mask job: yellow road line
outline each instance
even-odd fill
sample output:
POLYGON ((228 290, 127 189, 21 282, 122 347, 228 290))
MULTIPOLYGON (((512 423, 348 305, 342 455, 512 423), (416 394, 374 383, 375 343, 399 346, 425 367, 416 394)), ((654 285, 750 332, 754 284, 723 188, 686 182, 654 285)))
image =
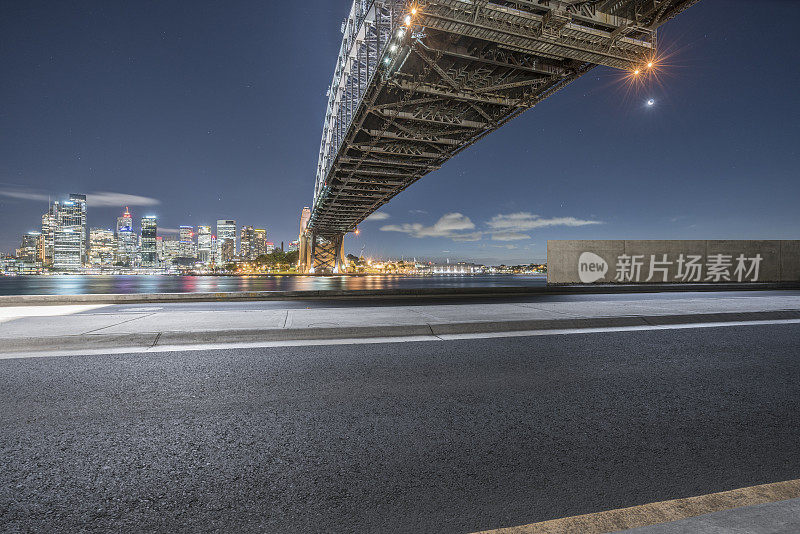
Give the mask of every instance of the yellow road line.
POLYGON ((674 521, 730 509, 791 499, 800 498, 800 479, 743 488, 693 497, 665 501, 547 521, 525 525, 484 531, 475 534, 564 534, 569 533, 592 534, 600 534, 674 521))

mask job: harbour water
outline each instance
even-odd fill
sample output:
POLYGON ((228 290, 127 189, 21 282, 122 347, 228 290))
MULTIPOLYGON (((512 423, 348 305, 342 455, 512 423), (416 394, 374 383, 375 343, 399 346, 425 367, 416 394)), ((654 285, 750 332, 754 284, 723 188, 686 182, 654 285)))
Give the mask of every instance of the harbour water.
POLYGON ((0 277, 0 295, 55 295, 110 294, 173 293, 259 291, 416 289, 429 288, 511 287, 543 286, 547 283, 544 275, 501 275, 434 275, 418 276, 396 275, 332 276, 182 276, 152 275, 85 275, 75 276, 65 275, 0 277))

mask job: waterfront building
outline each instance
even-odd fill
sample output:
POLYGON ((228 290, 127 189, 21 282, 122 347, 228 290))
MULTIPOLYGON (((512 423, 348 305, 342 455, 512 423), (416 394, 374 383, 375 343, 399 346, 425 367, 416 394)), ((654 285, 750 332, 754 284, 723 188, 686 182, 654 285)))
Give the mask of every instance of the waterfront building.
POLYGON ((89 265, 95 267, 108 267, 113 265, 116 252, 116 243, 113 230, 108 229, 92 228, 89 234, 89 265))
POLYGON ((164 263, 163 262, 163 246, 164 240, 163 242, 163 237, 159 236, 157 236, 156 241, 156 252, 159 263, 160 264, 164 263))
POLYGON ((22 236, 21 246, 17 253, 17 258, 23 262, 32 264, 41 263, 40 250, 40 246, 42 234, 39 232, 33 231, 22 236))
POLYGON ((220 258, 220 264, 224 266, 231 262, 233 262, 236 256, 235 251, 235 241, 232 239, 225 239, 227 240, 218 241, 219 252, 220 258))
POLYGON ((179 237, 181 245, 181 257, 188 258, 197 258, 197 253, 194 241, 194 226, 184 226, 179 227, 179 237))
POLYGON ((173 240, 164 240, 162 246, 162 252, 161 261, 165 267, 169 267, 175 259, 180 258, 182 255, 183 247, 181 241, 172 239, 173 240))
POLYGON ((217 220, 217 248, 219 255, 219 263, 224 264, 233 261, 236 255, 236 242, 237 236, 235 220, 217 220))
POLYGON ((253 259, 266 254, 267 234, 267 229, 255 229, 254 231, 255 239, 254 237, 253 259))
POLYGON ((43 264, 49 266, 53 264, 54 250, 54 238, 56 223, 56 204, 49 204, 47 212, 42 215, 42 220, 41 231, 43 243, 43 264))
POLYGON ((86 261, 86 195, 70 194, 69 200, 56 204, 57 220, 54 235, 54 258, 53 265, 56 269, 72 271, 79 271, 86 261))
POLYGON ((242 260, 246 261, 254 259, 255 245, 255 229, 251 226, 242 226, 240 232, 240 256, 242 260))
POLYGON ((273 242, 267 242, 265 246, 267 255, 268 254, 270 254, 275 251, 275 246, 273 242))
POLYGON ((295 252, 299 250, 299 240, 295 240, 295 241, 290 242, 287 249, 287 252, 295 252))
POLYGON ((133 227, 132 218, 128 208, 126 207, 124 212, 121 217, 117 218, 116 231, 117 254, 115 263, 127 266, 133 266, 135 262, 136 246, 137 237, 134 232, 133 227))
POLYGON ((210 265, 215 266, 219 264, 219 251, 218 246, 217 239, 216 235, 211 235, 211 258, 210 265))
POLYGON ((146 216, 141 219, 140 264, 143 267, 155 267, 159 265, 157 247, 157 218, 154 216, 146 216))
POLYGON ((455 263, 448 263, 442 264, 431 264, 430 269, 433 274, 474 274, 483 272, 485 266, 472 263, 461 262, 455 263))
POLYGON ((198 260, 205 265, 209 265, 212 261, 212 241, 211 226, 198 226, 197 231, 197 254, 198 260))

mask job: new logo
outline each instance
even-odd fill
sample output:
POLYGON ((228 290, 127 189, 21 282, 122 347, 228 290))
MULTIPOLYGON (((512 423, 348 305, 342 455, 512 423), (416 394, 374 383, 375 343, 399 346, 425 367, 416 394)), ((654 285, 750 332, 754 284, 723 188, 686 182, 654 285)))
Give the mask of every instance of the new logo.
POLYGON ((578 271, 581 282, 586 284, 593 283, 603 278, 608 271, 608 263, 602 257, 590 252, 585 252, 580 255, 578 262, 578 271))

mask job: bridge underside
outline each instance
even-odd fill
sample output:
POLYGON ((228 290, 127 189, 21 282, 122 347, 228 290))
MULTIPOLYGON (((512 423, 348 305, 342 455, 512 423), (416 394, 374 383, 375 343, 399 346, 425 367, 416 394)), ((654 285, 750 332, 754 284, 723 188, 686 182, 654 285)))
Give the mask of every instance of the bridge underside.
POLYGON ((346 88, 331 98, 321 152, 314 203, 309 228, 321 234, 338 235, 352 231, 365 218, 403 190, 475 142, 532 107, 598 65, 630 70, 641 68, 655 57, 657 27, 699 0, 607 0, 603 1, 519 0, 433 0, 419 3, 417 13, 409 15, 409 3, 391 0, 375 1, 372 7, 378 19, 363 22, 361 49, 357 37, 352 42, 353 51, 345 60, 350 71, 343 71, 333 85, 346 88))

